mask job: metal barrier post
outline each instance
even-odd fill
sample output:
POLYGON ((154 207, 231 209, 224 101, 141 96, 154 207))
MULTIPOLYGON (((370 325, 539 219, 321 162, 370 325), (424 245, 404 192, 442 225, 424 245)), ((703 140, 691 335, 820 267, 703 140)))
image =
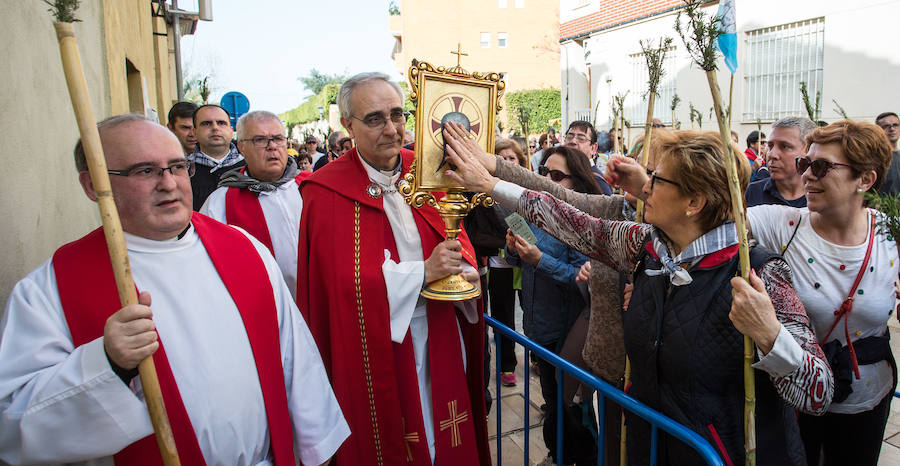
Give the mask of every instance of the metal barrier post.
POLYGON ((524 351, 524 362, 525 368, 524 372, 525 376, 524 403, 524 421, 525 425, 524 438, 524 462, 527 466, 529 463, 529 445, 530 423, 530 372, 529 351, 528 347, 523 345, 524 351))
POLYGON ((501 367, 500 363, 501 359, 501 348, 500 339, 502 338, 495 330, 494 335, 495 351, 496 355, 495 364, 495 390, 496 420, 497 466, 501 466, 502 458, 501 449, 502 436, 501 419, 501 384, 500 380, 501 372, 501 367))
MULTIPOLYGON (((558 368, 558 373, 564 372, 598 391, 598 399, 604 404, 606 397, 623 408, 647 421, 651 426, 651 464, 655 465, 658 459, 658 429, 662 429, 671 436, 685 443, 694 449, 708 465, 724 466, 723 461, 713 447, 702 436, 647 406, 609 384, 505 326, 489 316, 485 315, 485 322, 493 328, 498 357, 497 364, 498 403, 497 407, 498 423, 498 447, 497 452, 499 465, 500 459, 500 431, 499 378, 499 358, 500 354, 498 336, 509 338, 526 348, 526 358, 529 349, 541 358, 558 368)), ((557 379, 558 389, 559 410, 561 406, 562 380, 561 376, 557 379)), ((563 442, 558 438, 558 461, 562 463, 561 447, 563 442)), ((561 435, 561 424, 558 418, 558 435, 561 435)), ((598 453, 598 465, 603 459, 603 455, 598 453)), ((526 408, 528 408, 528 398, 526 398, 526 408)), ((526 420, 526 433, 529 426, 526 420)), ((598 430, 605 431, 605 426, 598 430)), ((601 417, 603 421, 605 424, 605 417, 601 417)))
POLYGON ((563 418, 565 413, 563 407, 563 372, 561 368, 557 367, 556 370, 557 387, 556 402, 557 421, 556 432, 556 439, 557 465, 565 465, 563 457, 563 418))
POLYGON ((598 419, 598 466, 602 466, 604 464, 605 452, 605 397, 600 391, 597 391, 598 405, 597 411, 598 419))

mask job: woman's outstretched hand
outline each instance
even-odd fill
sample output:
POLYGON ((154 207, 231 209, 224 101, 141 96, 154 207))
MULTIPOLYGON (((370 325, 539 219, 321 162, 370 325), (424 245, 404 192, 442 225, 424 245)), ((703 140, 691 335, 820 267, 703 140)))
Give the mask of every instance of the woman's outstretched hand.
POLYGON ((490 164, 492 169, 496 170, 496 158, 484 152, 473 138, 461 125, 454 123, 448 123, 444 125, 443 135, 447 143, 448 161, 455 166, 456 170, 446 170, 445 174, 456 182, 465 187, 468 191, 492 194, 494 186, 499 180, 491 175, 491 171, 485 167, 490 164))
POLYGON ((628 157, 620 156, 612 156, 607 163, 606 180, 612 186, 616 186, 620 187, 626 192, 636 197, 641 200, 645 200, 646 196, 642 191, 643 186, 649 178, 644 168, 636 161, 628 157))

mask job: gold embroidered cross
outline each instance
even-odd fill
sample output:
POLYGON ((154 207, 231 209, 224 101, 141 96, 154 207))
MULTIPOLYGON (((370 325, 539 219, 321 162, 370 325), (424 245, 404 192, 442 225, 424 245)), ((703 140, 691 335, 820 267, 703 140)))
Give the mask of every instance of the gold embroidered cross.
POLYGON ((419 436, 417 432, 406 433, 405 426, 405 418, 401 418, 403 433, 404 431, 404 440, 406 448, 407 454, 407 459, 410 464, 413 460, 412 451, 411 453, 410 443, 419 443, 419 436))
POLYGON ((461 50, 461 43, 458 43, 458 46, 457 51, 452 51, 449 53, 458 55, 457 56, 458 62, 457 67, 460 67, 461 57, 462 56, 468 56, 468 54, 466 53, 462 53, 461 50))
POLYGON ((448 407, 450 415, 448 419, 441 421, 440 426, 440 430, 443 431, 450 427, 451 430, 451 446, 454 447, 461 445, 461 437, 459 429, 459 424, 468 420, 468 412, 457 413, 457 400, 454 400, 448 403, 448 407))

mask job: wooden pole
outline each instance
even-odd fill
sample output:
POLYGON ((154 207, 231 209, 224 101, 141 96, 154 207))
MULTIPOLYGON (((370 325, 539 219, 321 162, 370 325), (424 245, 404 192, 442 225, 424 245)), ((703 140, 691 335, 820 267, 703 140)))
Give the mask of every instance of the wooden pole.
MULTIPOLYGON (((743 193, 740 187, 736 161, 729 130, 726 124, 726 116, 723 111, 722 104, 722 98, 717 79, 716 70, 705 71, 712 96, 721 138, 724 145, 729 188, 737 233, 739 242, 739 256, 741 276, 749 282, 750 261, 746 225, 746 216, 743 204, 743 193)), ((743 370, 745 394, 744 412, 745 420, 744 426, 745 444, 745 465, 756 465, 755 406, 756 402, 755 391, 755 379, 752 365, 755 352, 755 346, 753 342, 748 336, 744 336, 744 366, 743 370)))
POLYGON ((618 138, 616 136, 618 132, 619 124, 619 119, 617 113, 614 117, 613 135, 612 140, 613 138, 614 154, 616 155, 620 155, 620 147, 618 142, 618 138))
MULTIPOLYGON (((67 84, 83 145, 91 178, 96 195, 104 232, 122 306, 139 303, 132 277, 122 228, 113 198, 105 160, 72 25, 66 22, 54 22, 67 84)), ((167 417, 159 383, 151 356, 141 362, 138 367, 145 398, 163 461, 166 466, 180 465, 172 432, 167 417)))
POLYGON ((733 103, 734 76, 733 72, 730 77, 729 94, 729 98, 727 119, 729 131, 729 138, 730 136, 730 131, 732 127, 733 103))

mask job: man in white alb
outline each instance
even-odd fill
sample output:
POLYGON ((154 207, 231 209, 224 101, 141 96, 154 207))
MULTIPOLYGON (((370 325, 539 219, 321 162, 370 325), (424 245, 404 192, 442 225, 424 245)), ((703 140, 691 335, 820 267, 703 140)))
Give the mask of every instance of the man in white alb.
POLYGON ((299 171, 295 159, 287 155, 285 129, 278 115, 265 111, 255 111, 243 115, 237 123, 238 148, 246 160, 246 167, 237 168, 225 173, 219 181, 219 188, 208 197, 200 212, 224 223, 238 226, 247 231, 268 248, 275 258, 292 295, 296 297, 297 255, 298 236, 302 203, 297 183, 312 173, 299 171))
MULTIPOLYGON (((265 247, 242 231, 193 212, 189 178, 193 170, 174 135, 161 126, 136 115, 120 115, 98 124, 140 303, 120 308, 101 228, 62 248, 14 287, 0 326, 0 460, 11 463, 161 464, 136 368, 140 360, 153 355, 181 464, 293 464, 298 458, 305 464, 325 464, 349 434, 313 340, 290 295, 277 265, 265 247)), ((80 144, 75 148, 80 181, 89 198, 97 200, 80 144)))

